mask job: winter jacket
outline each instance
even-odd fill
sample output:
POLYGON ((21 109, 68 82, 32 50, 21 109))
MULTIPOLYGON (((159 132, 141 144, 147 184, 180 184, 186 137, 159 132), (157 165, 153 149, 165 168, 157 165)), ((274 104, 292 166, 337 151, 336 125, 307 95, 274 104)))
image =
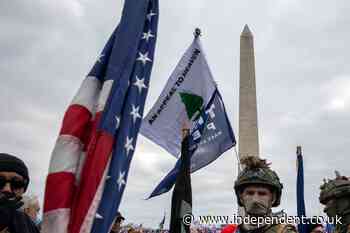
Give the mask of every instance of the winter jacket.
POLYGON ((0 227, 4 227, 6 228, 0 230, 0 233, 39 233, 39 231, 32 220, 24 213, 17 210, 15 210, 8 208, 0 207, 0 227))

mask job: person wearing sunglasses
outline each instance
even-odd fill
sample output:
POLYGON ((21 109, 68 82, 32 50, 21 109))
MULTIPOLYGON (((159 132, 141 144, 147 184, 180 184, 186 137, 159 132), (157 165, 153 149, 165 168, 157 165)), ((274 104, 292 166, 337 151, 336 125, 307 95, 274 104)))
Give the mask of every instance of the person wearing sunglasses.
POLYGON ((29 184, 29 176, 28 169, 24 162, 18 158, 12 155, 4 153, 0 153, 0 233, 39 233, 39 231, 36 227, 33 221, 26 214, 18 209, 24 204, 21 202, 22 196, 26 191, 29 184))

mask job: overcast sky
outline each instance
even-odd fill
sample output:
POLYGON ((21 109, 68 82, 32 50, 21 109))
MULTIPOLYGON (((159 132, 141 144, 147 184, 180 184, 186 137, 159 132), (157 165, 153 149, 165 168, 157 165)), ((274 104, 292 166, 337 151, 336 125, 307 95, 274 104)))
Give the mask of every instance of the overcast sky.
MULTIPOLYGON (((318 203, 319 187, 324 177, 333 178, 335 168, 349 177, 350 113, 350 30, 350 4, 349 0, 325 1, 279 0, 221 1, 199 0, 160 0, 160 15, 156 53, 149 94, 146 103, 146 112, 156 100, 178 60, 192 41, 194 28, 199 26, 203 30, 202 42, 208 61, 223 97, 234 131, 238 133, 239 37, 244 25, 248 24, 254 35, 255 46, 259 131, 261 156, 271 161, 273 169, 277 171, 284 185, 282 204, 275 210, 284 209, 291 215, 296 214, 296 175, 295 150, 297 145, 302 145, 304 150, 306 210, 309 215, 322 214, 322 206, 318 203)), ((29 192, 39 195, 42 201, 50 156, 61 125, 63 114, 120 18, 123 1, 119 0, 94 1, 90 0, 32 1, 0 1, 0 69, 2 78, 0 88, 1 111, 0 118, 0 151, 16 154, 28 164, 32 181, 29 192)), ((143 200, 175 163, 175 159, 157 146, 140 135, 130 172, 129 178, 120 209, 129 222, 143 223, 147 226, 157 226, 165 211, 170 215, 171 193, 147 201, 143 200)), ((236 199, 233 192, 233 183, 237 173, 234 152, 230 150, 209 166, 192 175, 193 207, 195 215, 231 215, 237 210, 236 199)))

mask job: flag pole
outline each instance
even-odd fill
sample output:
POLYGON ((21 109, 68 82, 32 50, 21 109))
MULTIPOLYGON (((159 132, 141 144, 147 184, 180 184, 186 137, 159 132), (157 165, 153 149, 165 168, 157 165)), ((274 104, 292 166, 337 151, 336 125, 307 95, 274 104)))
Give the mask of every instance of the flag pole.
MULTIPOLYGON (((303 161, 302 148, 301 146, 297 146, 296 154, 297 158, 297 184, 296 188, 297 198, 297 215, 299 218, 306 217, 305 201, 304 192, 304 172, 303 161)), ((307 228, 306 224, 302 223, 301 223, 297 225, 298 231, 300 233, 305 233, 307 232, 307 228)))
POLYGON ((237 177, 238 175, 242 170, 242 166, 240 160, 240 158, 237 151, 236 147, 234 147, 234 151, 236 159, 237 159, 238 166, 238 170, 237 177))
MULTIPOLYGON (((300 155, 302 155, 302 147, 301 146, 297 146, 296 151, 296 155, 298 159, 299 154, 300 155)), ((297 170, 296 171, 298 172, 299 163, 298 160, 297 158, 296 162, 296 168, 297 170)))
POLYGON ((181 128, 182 132, 182 139, 183 141, 186 137, 187 136, 190 134, 190 122, 189 122, 186 120, 184 120, 182 124, 182 130, 181 128))
POLYGON ((301 146, 297 146, 297 153, 296 151, 297 155, 301 155, 302 151, 302 147, 301 146))
POLYGON ((180 156, 181 162, 180 172, 177 177, 173 192, 171 204, 171 214, 170 221, 169 232, 173 233, 177 232, 190 233, 190 222, 184 222, 184 217, 187 216, 192 215, 192 196, 190 174, 190 166, 189 141, 190 127, 188 127, 188 122, 184 120, 182 128, 182 134, 181 157, 180 156))

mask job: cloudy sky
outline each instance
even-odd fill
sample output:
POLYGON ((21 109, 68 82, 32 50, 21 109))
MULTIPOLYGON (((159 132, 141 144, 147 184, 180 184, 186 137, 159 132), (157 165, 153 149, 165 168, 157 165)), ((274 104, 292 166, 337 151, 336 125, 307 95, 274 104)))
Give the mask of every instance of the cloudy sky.
MULTIPOLYGON (((350 2, 346 0, 331 1, 273 0, 232 1, 228 0, 215 1, 203 0, 160 0, 160 14, 158 42, 150 89, 146 106, 146 112, 156 100, 170 73, 193 38, 192 34, 195 27, 199 27, 203 30, 202 42, 208 61, 223 97, 234 130, 238 133, 239 37, 244 25, 248 24, 254 35, 255 46, 259 127, 261 156, 273 162, 272 168, 278 172, 285 187, 281 205, 278 209, 284 209, 293 216, 296 212, 296 178, 295 149, 298 144, 303 146, 305 162, 306 202, 307 214, 317 215, 323 213, 318 201, 319 187, 324 177, 332 177, 335 169, 349 176, 350 114, 350 45, 350 32, 348 28, 350 24, 350 2)), ((44 186, 51 152, 58 134, 64 113, 84 77, 90 69, 120 17, 123 1, 119 0, 92 1, 88 0, 34 1, 13 0, 0 2, 0 69, 2 76, 0 88, 1 109, 0 120, 0 151, 16 154, 29 165, 32 180, 29 191, 43 198, 44 186)), ((157 226, 165 210, 169 217, 171 193, 147 201, 143 200, 160 180, 175 163, 175 159, 165 151, 140 136, 130 171, 128 183, 120 209, 128 221, 142 223, 147 226, 157 226)), ((233 183, 237 173, 234 153, 231 149, 214 163, 192 175, 193 207, 195 215, 232 215, 236 209, 236 199, 233 192, 233 183)))

